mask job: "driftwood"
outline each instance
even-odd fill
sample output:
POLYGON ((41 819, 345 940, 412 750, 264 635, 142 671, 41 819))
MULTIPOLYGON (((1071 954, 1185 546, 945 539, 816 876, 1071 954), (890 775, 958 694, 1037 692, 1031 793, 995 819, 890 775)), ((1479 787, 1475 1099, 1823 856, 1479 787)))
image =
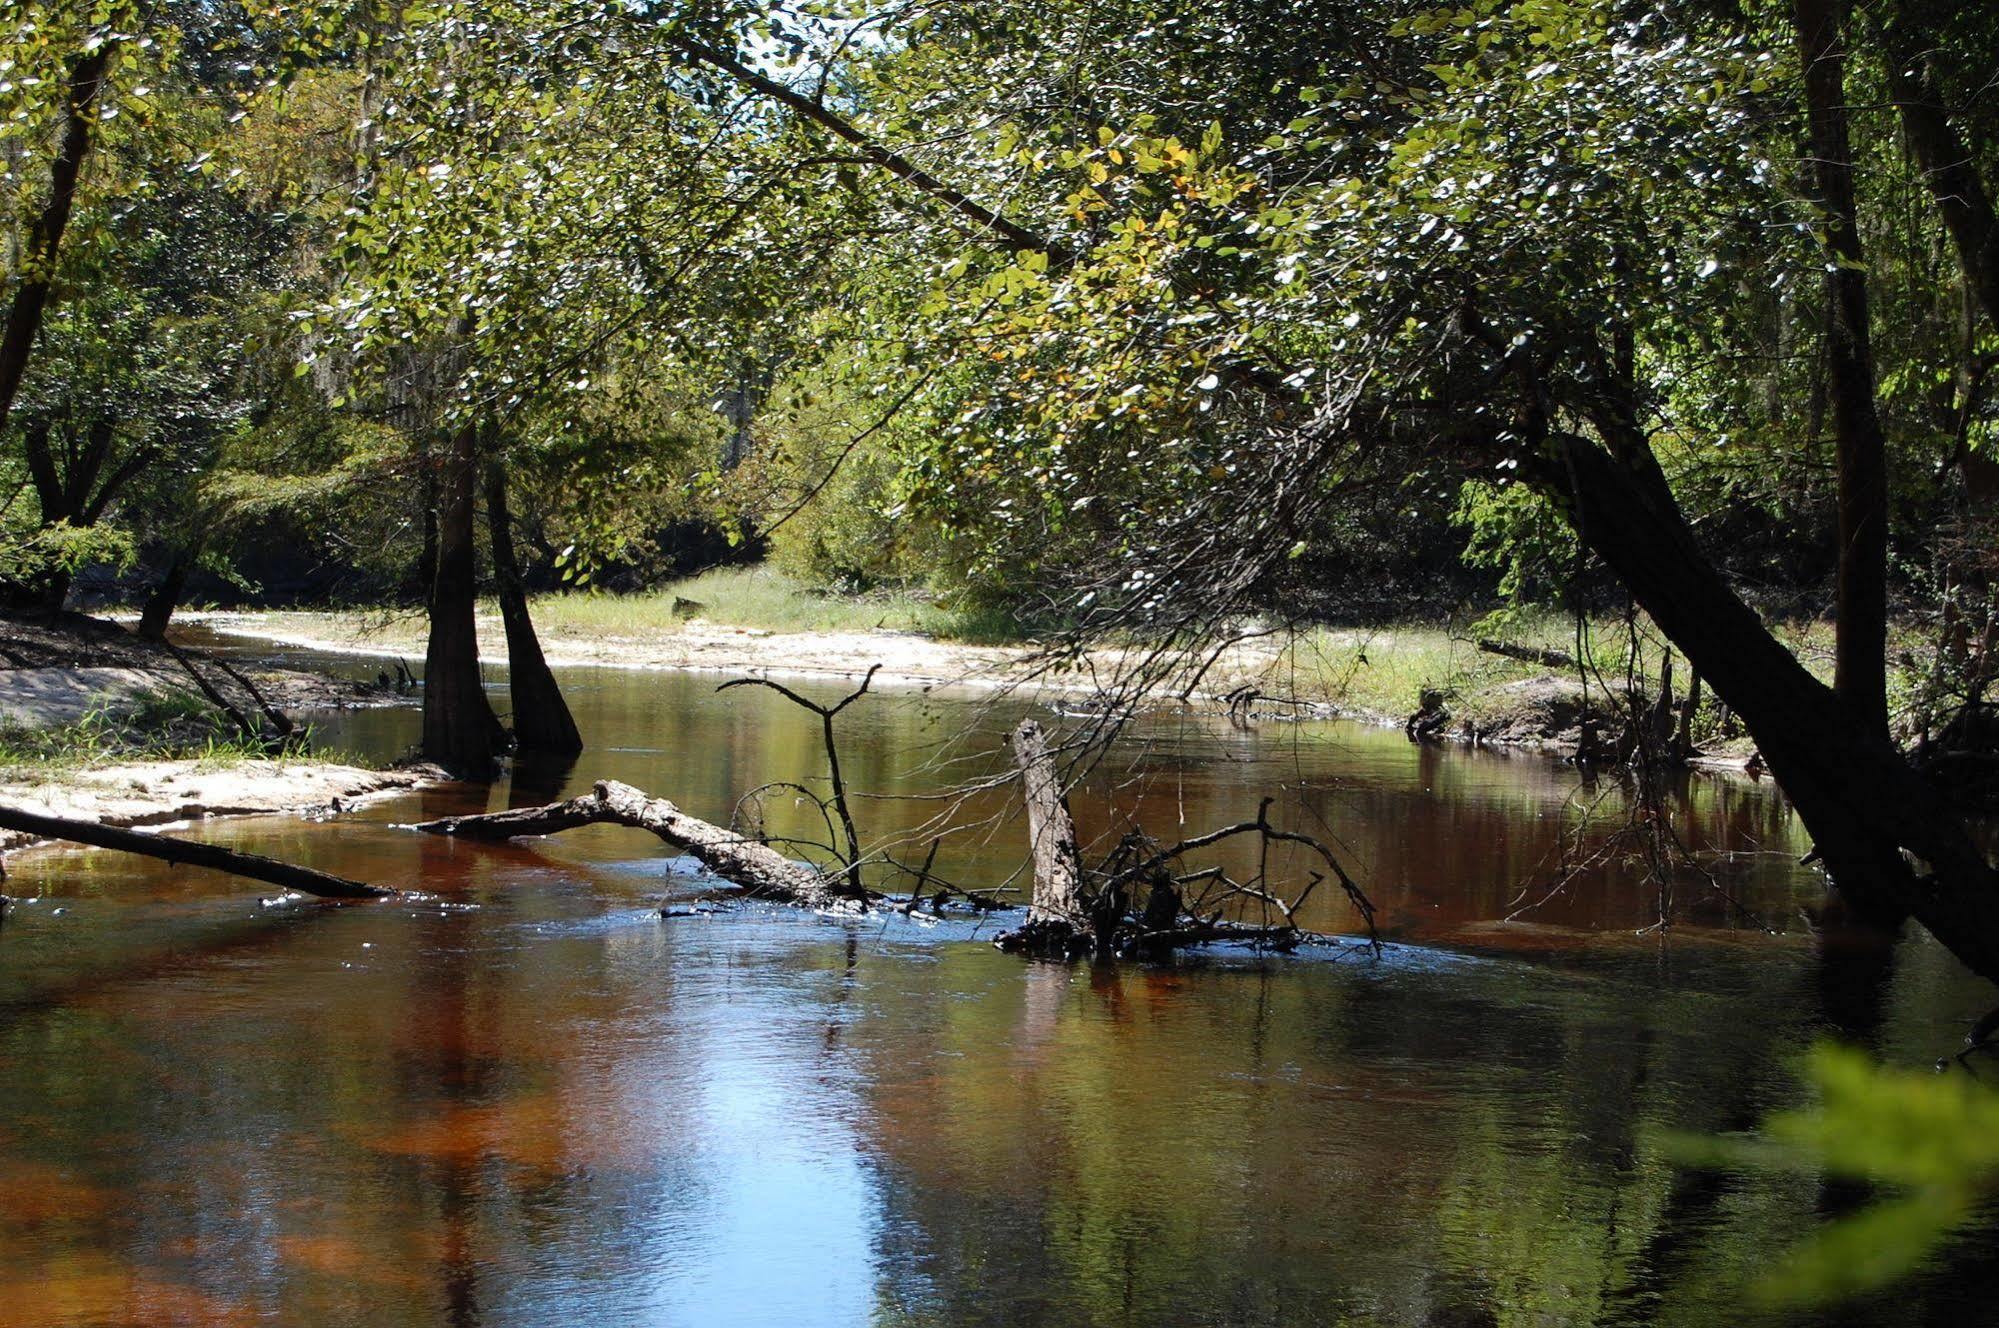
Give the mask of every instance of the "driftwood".
POLYGON ((259 855, 232 850, 215 845, 111 827, 94 822, 28 812, 0 806, 0 829, 137 854, 169 862, 211 869, 326 898, 365 899, 393 897, 397 891, 355 881, 259 855))
POLYGON ((1035 720, 1024 720, 1012 734, 1013 753, 1022 774, 1032 852, 1034 885, 1029 912, 1029 922, 1056 920, 1079 924, 1083 921, 1082 868, 1073 819, 1042 729, 1035 720))
POLYGON ((1378 946, 1373 905, 1326 845, 1310 835, 1276 829, 1267 818, 1272 799, 1265 798, 1256 817, 1162 847, 1137 832, 1126 836, 1098 868, 1086 868, 1053 756, 1040 726, 1030 718, 1014 731, 1012 745, 1024 788, 1034 882, 1027 922, 994 938, 999 948, 1053 958, 1131 956, 1162 957, 1179 948, 1227 940, 1287 950, 1302 944, 1342 945, 1342 939, 1309 932, 1298 926, 1296 913, 1325 875, 1313 872, 1295 897, 1287 899, 1267 886, 1268 856, 1272 843, 1294 843, 1311 849, 1338 882, 1366 925, 1370 944, 1378 946), (1183 856, 1245 834, 1260 837, 1259 871, 1240 882, 1217 867, 1175 874, 1183 856), (1282 920, 1261 925, 1228 917, 1230 911, 1247 905, 1282 920))
POLYGON ((666 799, 651 798, 638 789, 613 781, 598 781, 592 793, 559 803, 487 814, 442 818, 415 827, 428 833, 492 841, 550 834, 591 824, 616 824, 647 830, 752 895, 814 907, 868 897, 841 875, 830 877, 787 858, 767 844, 691 816, 666 799))
MULTIPOLYGON (((1302 930, 1295 913, 1325 875, 1314 871, 1295 898, 1285 899, 1266 886, 1269 845, 1286 841, 1313 849, 1362 915, 1375 945, 1373 907, 1327 847, 1309 835, 1279 830, 1269 823, 1267 798, 1255 818, 1164 847, 1139 835, 1128 835, 1108 861, 1093 870, 1084 866, 1052 752, 1039 725, 1029 719, 1016 729, 1012 741, 1027 797, 1035 882, 1025 925, 994 938, 1002 949, 1056 958, 1129 956, 1157 958, 1181 947, 1228 940, 1287 951, 1301 945, 1348 945, 1347 939, 1302 930), (1180 857, 1239 835, 1257 835, 1264 847, 1256 875, 1238 882, 1216 867, 1175 875, 1180 857), (1229 916, 1244 909, 1262 909, 1264 924, 1229 916)), ((811 907, 871 905, 884 897, 854 885, 845 866, 823 872, 789 859, 768 843, 690 816, 671 803, 619 782, 599 781, 590 794, 544 806, 429 821, 415 827, 427 833, 493 841, 544 835, 598 823, 645 829, 751 895, 811 907)), ((895 904, 910 913, 935 883, 938 902, 951 893, 988 908, 979 893, 935 881, 935 842, 909 899, 895 904)))

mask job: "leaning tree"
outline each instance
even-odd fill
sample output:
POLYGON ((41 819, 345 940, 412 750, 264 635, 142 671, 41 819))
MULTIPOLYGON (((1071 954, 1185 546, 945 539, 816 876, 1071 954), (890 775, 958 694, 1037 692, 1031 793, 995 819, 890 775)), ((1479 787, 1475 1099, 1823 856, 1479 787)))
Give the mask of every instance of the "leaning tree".
POLYGON ((1244 609, 1269 605, 1325 515, 1350 492, 1423 470, 1523 488, 1560 515, 1751 731, 1844 895, 1885 916, 1915 915, 1975 971, 1999 977, 1999 880, 1959 818, 1890 742, 1883 690, 1889 446, 1879 412, 1860 197, 1853 180, 1847 53, 1862 34, 1838 3, 1717 17, 1708 7, 1486 1, 1448 12, 1391 3, 1350 6, 1332 23, 1302 23, 1312 5, 1030 2, 992 6, 896 5, 878 34, 770 5, 701 27, 664 20, 691 74, 783 105, 903 190, 917 223, 900 255, 931 289, 902 328, 913 358, 951 364, 931 454, 913 458, 907 496, 919 508, 1019 545, 1068 535, 1089 553, 1043 569, 1079 622, 1076 639, 1130 631, 1159 643, 1158 662, 1224 637, 1244 609), (1686 408, 1679 368, 1737 347, 1745 284, 1783 282, 1827 354, 1828 426, 1837 472, 1838 670, 1828 686, 1802 666, 1724 575, 1681 501, 1688 481, 1737 440, 1686 408))

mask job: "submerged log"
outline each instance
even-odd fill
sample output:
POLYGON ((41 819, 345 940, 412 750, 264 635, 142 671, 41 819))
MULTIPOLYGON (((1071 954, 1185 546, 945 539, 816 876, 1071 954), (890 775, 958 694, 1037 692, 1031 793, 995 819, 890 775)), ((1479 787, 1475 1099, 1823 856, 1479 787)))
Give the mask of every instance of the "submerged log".
POLYGON ((591 824, 617 824, 648 831, 701 862, 706 868, 757 896, 814 907, 867 897, 866 892, 856 891, 844 875, 831 877, 789 859, 765 843, 689 815, 668 800, 650 797, 634 787, 613 781, 598 781, 590 794, 553 804, 494 813, 443 818, 416 826, 427 833, 494 841, 550 834, 591 824))
POLYGON ((0 828, 34 835, 39 838, 62 840, 150 857, 172 863, 208 868, 321 897, 347 899, 371 899, 397 896, 399 891, 362 883, 260 855, 236 851, 215 845, 111 827, 96 822, 39 814, 0 805, 0 828))

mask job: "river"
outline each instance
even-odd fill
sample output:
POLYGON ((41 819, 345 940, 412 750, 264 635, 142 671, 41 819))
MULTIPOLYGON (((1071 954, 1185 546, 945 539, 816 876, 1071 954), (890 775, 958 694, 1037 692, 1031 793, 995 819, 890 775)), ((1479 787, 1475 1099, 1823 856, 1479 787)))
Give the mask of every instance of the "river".
MULTIPOLYGON (((42 850, 11 859, 8 893, 29 898, 0 924, 0 1325, 162 1325, 1729 1325, 1760 1321, 1740 1283, 1851 1198, 1808 1178, 1687 1171, 1670 1160, 1662 1131, 1739 1131, 1800 1098, 1795 1056, 1828 1031, 1915 1065, 1951 1052, 1991 998, 1923 935, 1888 951, 1813 932, 1822 893, 1794 822, 1768 783, 1695 776, 1676 790, 1683 834, 1711 866, 1661 890, 1625 849, 1565 872, 1563 844, 1588 815, 1599 847, 1625 819, 1621 795, 1542 758, 1412 746, 1399 733, 1334 722, 1256 724, 1168 713, 1147 717, 1074 799, 1085 838, 1139 826, 1165 840, 1245 817, 1268 795, 1277 821, 1334 842, 1379 907, 1389 948, 1273 956, 1227 951, 1157 967, 1024 963, 989 946, 994 921, 833 918, 759 904, 659 912, 705 884, 646 834, 605 826, 506 847, 444 841, 403 828, 425 817, 537 802, 616 777, 721 821, 754 784, 819 778, 818 723, 770 693, 679 672, 564 670, 590 751, 573 771, 401 796, 322 822, 286 817, 209 821, 189 833, 426 894, 417 901, 347 907, 262 899, 242 882, 94 851, 42 850)), ((1008 879, 1026 852, 1013 789, 934 796, 999 769, 1002 735, 1034 702, 883 688, 840 715, 842 754, 864 835, 919 861, 948 809, 936 871, 971 886, 1008 879)), ((1999 1257, 1989 1233, 1960 1241, 1913 1282, 1842 1311, 1766 1315, 1770 1323, 1988 1323, 1999 1257)), ((414 711, 323 716, 322 742, 381 759, 415 739, 414 711)), ((780 790, 764 811, 773 831, 809 833, 817 815, 780 790)), ((1303 920, 1331 932, 1357 925, 1342 899, 1320 891, 1303 920)))

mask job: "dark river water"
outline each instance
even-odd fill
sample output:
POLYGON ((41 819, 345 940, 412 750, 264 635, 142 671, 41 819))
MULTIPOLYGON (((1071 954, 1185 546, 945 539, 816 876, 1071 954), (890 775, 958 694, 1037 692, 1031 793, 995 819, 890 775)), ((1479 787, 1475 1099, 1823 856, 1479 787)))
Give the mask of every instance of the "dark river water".
MULTIPOLYGON (((1768 784, 1698 777, 1677 790, 1683 836, 1710 865, 1662 890, 1617 843, 1565 881, 1564 842, 1589 817, 1598 847, 1625 818, 1620 795, 1548 760, 1412 746, 1397 733, 1338 723, 1231 725, 1172 713, 1149 718, 1074 799, 1084 833, 1178 837, 1256 813, 1338 843, 1394 941, 1384 955, 1219 953, 1170 966, 1072 967, 1025 962, 991 948, 992 921, 834 918, 757 904, 662 918, 659 903, 705 884, 648 835, 604 826, 505 847, 452 842, 402 828, 424 817, 539 801, 618 777, 721 821, 752 785, 819 777, 816 722, 769 693, 676 673, 566 671, 589 751, 573 772, 397 797, 322 823, 291 817, 211 821, 187 833, 426 893, 423 901, 344 907, 261 899, 254 885, 93 851, 37 850, 11 859, 8 893, 30 898, 0 925, 0 1327, 63 1325, 1498 1325, 1993 1323, 1999 1261, 1990 1231, 1961 1239, 1914 1281, 1838 1312, 1754 1311, 1742 1283, 1853 1198, 1806 1176, 1715 1174, 1675 1166, 1662 1131, 1740 1131, 1800 1097, 1794 1061, 1817 1034, 1836 1032, 1910 1065, 1951 1052, 1991 998, 1923 935, 1884 951, 1814 922, 1824 900, 1797 828, 1768 784)), ((1026 855, 1014 789, 936 797, 998 769, 1001 736, 1033 703, 882 690, 839 718, 863 836, 918 861, 948 815, 935 870, 970 886, 1004 882, 1026 855)), ((383 759, 414 739, 412 710, 328 716, 327 743, 383 759)), ((771 829, 802 834, 817 815, 781 794, 766 807, 771 829)), ((1331 932, 1357 925, 1341 899, 1321 892, 1305 920, 1331 932)))

